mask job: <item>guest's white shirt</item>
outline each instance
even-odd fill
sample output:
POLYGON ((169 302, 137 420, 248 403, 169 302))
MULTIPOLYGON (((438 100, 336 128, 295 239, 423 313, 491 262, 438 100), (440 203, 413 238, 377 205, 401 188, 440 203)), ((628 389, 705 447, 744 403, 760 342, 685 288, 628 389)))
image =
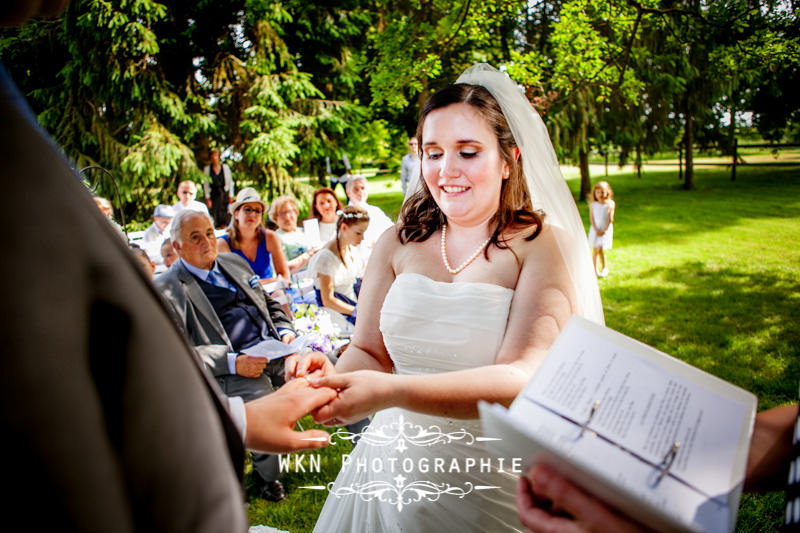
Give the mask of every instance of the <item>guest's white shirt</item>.
POLYGON ((350 202, 350 205, 355 205, 366 210, 369 217, 369 223, 365 231, 363 240, 361 244, 354 248, 354 253, 359 255, 362 265, 365 267, 369 259, 372 250, 377 241, 383 233, 395 224, 385 213, 380 207, 364 203, 360 203, 350 202))
POLYGON ((371 204, 350 202, 350 205, 354 205, 362 208, 366 210, 369 217, 369 223, 364 235, 364 240, 362 244, 366 243, 370 248, 374 246, 378 239, 386 230, 395 224, 385 213, 380 207, 371 204))
POLYGON ((158 265, 163 265, 163 259, 161 253, 161 246, 164 240, 169 238, 169 223, 166 227, 164 231, 159 230, 158 226, 153 222, 145 231, 142 237, 141 245, 152 261, 158 265))
POLYGON ((187 209, 200 212, 210 216, 207 206, 203 203, 195 200, 192 200, 186 207, 180 202, 175 203, 172 207, 175 217, 179 213, 185 209, 187 209))
POLYGON ((326 243, 336 237, 336 222, 330 223, 325 223, 320 220, 319 222, 320 240, 322 244, 326 243))
POLYGON ((420 171, 420 158, 414 158, 409 152, 401 159, 400 179, 402 188, 404 193, 404 199, 411 195, 415 191, 419 181, 420 171))

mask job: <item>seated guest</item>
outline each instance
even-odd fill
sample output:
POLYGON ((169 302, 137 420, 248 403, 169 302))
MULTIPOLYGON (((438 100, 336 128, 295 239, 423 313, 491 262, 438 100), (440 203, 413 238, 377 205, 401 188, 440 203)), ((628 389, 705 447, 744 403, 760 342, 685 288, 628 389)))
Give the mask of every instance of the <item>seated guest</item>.
POLYGON ((354 287, 364 266, 354 248, 362 242, 364 234, 369 224, 369 216, 365 210, 356 206, 346 206, 338 217, 335 238, 322 247, 310 262, 308 269, 316 278, 315 285, 318 291, 321 304, 346 316, 349 322, 355 323, 357 296, 354 287))
POLYGON ((290 272, 294 273, 304 269, 310 259, 318 249, 308 241, 306 234, 297 226, 297 221, 299 210, 295 199, 289 196, 280 196, 272 201, 269 210, 269 219, 276 223, 278 228, 275 232, 278 236, 282 244, 284 252, 288 261, 290 272))
POLYGON ((240 191, 237 195, 236 200, 231 206, 233 217, 230 225, 225 235, 218 239, 217 245, 220 252, 233 252, 245 259, 255 273, 260 279, 260 283, 269 283, 279 278, 290 280, 290 273, 280 240, 274 232, 263 227, 263 222, 266 206, 256 190, 248 187, 240 191))
POLYGON ((179 183, 177 190, 179 201, 172 206, 174 214, 175 215, 186 209, 200 212, 210 216, 208 209, 205 204, 195 200, 197 192, 197 185, 192 181, 186 180, 179 183))
MULTIPOLYGON (((254 289, 248 282, 255 275, 245 260, 234 254, 219 254, 211 216, 186 209, 176 215, 170 230, 172 242, 179 258, 171 269, 155 279, 155 283, 172 309, 178 324, 188 337, 208 370, 216 379, 224 393, 229 396, 240 396, 247 403, 273 391, 268 371, 272 373, 277 387, 282 383, 282 360, 278 359, 267 368, 267 359, 247 355, 247 348, 269 338, 290 342, 296 337, 291 322, 278 304, 259 289, 254 289)), ((254 470, 263 483, 261 493, 266 500, 276 501, 285 499, 286 493, 278 478, 278 457, 253 453, 254 470)))
POLYGON ((103 215, 107 217, 108 219, 113 220, 113 208, 111 202, 107 199, 103 197, 98 196, 94 196, 93 199, 97 207, 103 215))
POLYGON ((388 217, 380 207, 373 205, 367 204, 368 192, 368 183, 365 177, 361 176, 355 176, 350 178, 346 185, 346 192, 349 200, 349 204, 363 208, 369 216, 369 225, 364 235, 364 240, 359 247, 364 262, 366 262, 372 249, 379 238, 385 230, 393 226, 394 222, 388 217))
POLYGON ((113 208, 111 202, 106 198, 98 196, 93 196, 93 201, 99 210, 115 228, 119 234, 127 243, 127 238, 122 228, 113 218, 113 208))
POLYGON ((331 188, 324 187, 316 190, 313 196, 311 219, 316 219, 319 224, 320 237, 321 243, 325 243, 333 239, 336 233, 337 219, 337 212, 342 209, 342 205, 335 193, 331 188))
POLYGON ((153 279, 156 266, 144 249, 135 244, 130 244, 129 247, 137 261, 141 266, 148 278, 152 281, 153 279))
POLYGON ((175 261, 176 261, 178 257, 172 245, 171 239, 167 238, 162 243, 160 249, 161 256, 163 260, 163 264, 165 268, 170 268, 175 261))
POLYGON ((161 246, 164 240, 169 237, 169 226, 175 213, 171 206, 162 204, 155 207, 153 215, 153 223, 146 229, 142 238, 141 246, 155 264, 160 265, 164 263, 161 253, 161 246))

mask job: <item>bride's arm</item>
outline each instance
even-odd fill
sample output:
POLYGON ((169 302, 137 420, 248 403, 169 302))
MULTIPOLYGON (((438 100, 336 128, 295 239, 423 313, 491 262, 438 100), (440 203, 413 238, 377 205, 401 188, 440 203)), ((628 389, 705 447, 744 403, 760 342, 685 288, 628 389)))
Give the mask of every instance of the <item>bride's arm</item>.
POLYGON ((336 372, 341 373, 365 369, 391 373, 393 365, 385 347, 379 325, 381 309, 385 298, 396 276, 393 264, 393 256, 400 244, 394 228, 384 232, 371 253, 358 299, 358 312, 355 331, 350 344, 340 358, 336 365, 336 372))
MULTIPOLYGON (((353 372, 322 378, 314 383, 340 389, 339 398, 319 411, 317 419, 321 421, 349 421, 386 407, 396 406, 424 413, 457 418, 477 418, 477 400, 483 400, 509 405, 528 381, 562 328, 574 311, 575 294, 551 228, 548 228, 532 242, 523 244, 517 252, 523 263, 512 302, 505 336, 494 365, 459 371, 424 376, 384 374, 373 372, 353 372)), ((339 372, 361 368, 344 360, 336 367, 339 372)), ((353 362, 361 360, 363 347, 353 353, 353 362)), ((357 333, 368 336, 370 328, 357 328, 357 333)))

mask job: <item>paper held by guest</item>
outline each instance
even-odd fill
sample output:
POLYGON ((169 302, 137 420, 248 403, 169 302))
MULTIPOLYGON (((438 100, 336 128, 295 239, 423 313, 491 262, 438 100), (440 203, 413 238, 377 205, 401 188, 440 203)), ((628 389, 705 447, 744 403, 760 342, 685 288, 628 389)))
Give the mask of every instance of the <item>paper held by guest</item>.
POLYGON ((544 463, 563 473, 584 489, 655 529, 725 532, 734 528, 758 400, 752 394, 612 330, 575 316, 562 331, 539 370, 508 410, 500 406, 481 403, 480 412, 486 435, 503 439, 488 443, 491 450, 499 456, 522 457, 528 465, 544 463))
POLYGON ((300 352, 306 349, 311 343, 313 339, 310 335, 300 335, 293 341, 287 344, 275 339, 267 339, 247 348, 241 349, 242 353, 250 356, 267 358, 269 361, 300 352))
POLYGON ((311 243, 315 246, 322 245, 320 229, 318 219, 311 219, 303 220, 303 231, 306 237, 307 241, 311 243))

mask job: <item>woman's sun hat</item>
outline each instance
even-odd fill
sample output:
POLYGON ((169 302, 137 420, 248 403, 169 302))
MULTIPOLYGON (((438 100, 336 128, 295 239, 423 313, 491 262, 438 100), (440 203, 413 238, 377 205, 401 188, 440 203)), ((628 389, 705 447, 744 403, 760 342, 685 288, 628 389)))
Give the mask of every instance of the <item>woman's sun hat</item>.
POLYGON ((248 187, 239 191, 236 197, 236 201, 230 205, 230 212, 234 213, 241 205, 249 203, 257 203, 261 204, 263 211, 266 212, 267 208, 267 204, 261 200, 260 194, 253 188, 248 187))

